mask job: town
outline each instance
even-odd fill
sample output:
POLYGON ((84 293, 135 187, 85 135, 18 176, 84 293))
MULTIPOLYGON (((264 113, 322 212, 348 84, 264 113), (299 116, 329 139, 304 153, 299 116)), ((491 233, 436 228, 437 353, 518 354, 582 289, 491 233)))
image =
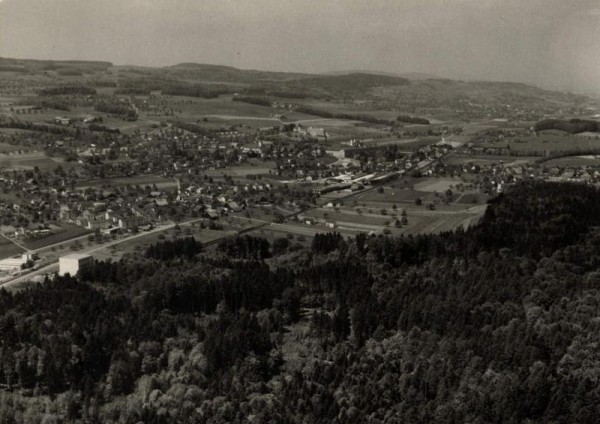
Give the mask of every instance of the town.
MULTIPOLYGON (((118 258, 160 238, 193 235, 208 244, 241 232, 257 232, 271 239, 283 236, 303 244, 320 232, 336 232, 349 237, 360 233, 396 235, 435 233, 473 225, 484 212, 487 201, 520 180, 579 181, 590 185, 600 182, 598 133, 537 127, 546 119, 594 120, 599 106, 592 99, 536 90, 552 98, 552 102, 527 103, 516 93, 505 96, 516 104, 456 103, 452 116, 444 108, 444 96, 417 98, 415 104, 391 105, 390 99, 400 95, 407 84, 415 90, 422 82, 393 78, 371 77, 390 89, 370 88, 366 94, 349 90, 344 98, 329 100, 293 98, 293 87, 260 96, 243 94, 255 90, 224 87, 209 92, 205 85, 161 89, 131 75, 131 70, 100 62, 80 64, 68 71, 38 70, 34 61, 23 64, 30 74, 2 73, 0 80, 0 155, 1 279, 7 283, 32 272, 42 275, 56 269, 59 257, 72 253, 94 252, 97 258, 118 258), (411 115, 400 113, 407 108, 419 112, 411 115)), ((337 77, 344 84, 363 80, 363 74, 337 77)), ((177 71, 190 71, 183 65, 177 71)), ((300 79, 296 84, 311 84, 300 79)))

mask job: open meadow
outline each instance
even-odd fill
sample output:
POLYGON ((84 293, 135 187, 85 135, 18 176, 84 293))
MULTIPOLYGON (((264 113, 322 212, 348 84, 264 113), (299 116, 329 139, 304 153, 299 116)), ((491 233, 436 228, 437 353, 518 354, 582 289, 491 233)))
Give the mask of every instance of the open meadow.
POLYGON ((541 154, 571 150, 595 150, 600 149, 600 137, 582 137, 565 133, 561 134, 553 133, 547 134, 543 132, 536 136, 530 136, 508 137, 502 140, 491 143, 484 143, 484 147, 508 148, 512 151, 523 152, 540 152, 541 154))
POLYGON ((47 171, 56 169, 60 165, 63 169, 68 170, 72 168, 79 168, 81 165, 76 162, 68 162, 61 159, 46 156, 43 152, 33 151, 26 153, 13 152, 11 153, 0 153, 0 168, 6 170, 29 170, 33 169, 37 166, 41 170, 47 171))

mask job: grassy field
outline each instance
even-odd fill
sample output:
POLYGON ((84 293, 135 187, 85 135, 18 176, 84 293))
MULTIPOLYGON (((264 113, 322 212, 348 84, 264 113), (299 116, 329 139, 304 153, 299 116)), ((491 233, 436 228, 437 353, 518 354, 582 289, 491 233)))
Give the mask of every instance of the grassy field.
MULTIPOLYGON (((19 151, 29 151, 36 148, 34 148, 22 145, 14 145, 4 142, 0 142, 0 154, 3 155, 9 153, 13 153, 19 151)), ((0 129, 0 134, 4 134, 8 135, 13 134, 18 130, 8 129, 0 129)))
POLYGON ((415 189, 420 191, 444 193, 449 189, 454 189, 455 185, 460 183, 462 181, 455 179, 448 179, 440 178, 442 179, 434 178, 428 178, 423 181, 416 184, 415 189))
POLYGON ((4 154, 0 154, 0 168, 7 170, 23 170, 32 169, 36 166, 43 170, 55 170, 60 164, 66 171, 72 167, 76 168, 81 166, 76 162, 66 162, 60 159, 47 157, 43 152, 17 153, 4 154))
POLYGON ((572 156, 554 159, 544 162, 545 166, 574 167, 589 166, 600 167, 600 156, 585 155, 583 156, 572 156))
POLYGON ((451 231, 456 229, 461 226, 465 228, 472 224, 476 223, 479 218, 482 214, 468 214, 470 213, 447 215, 449 214, 439 214, 436 216, 414 216, 409 213, 408 220, 408 225, 401 230, 401 233, 417 235, 415 234, 437 233, 445 231, 451 231))

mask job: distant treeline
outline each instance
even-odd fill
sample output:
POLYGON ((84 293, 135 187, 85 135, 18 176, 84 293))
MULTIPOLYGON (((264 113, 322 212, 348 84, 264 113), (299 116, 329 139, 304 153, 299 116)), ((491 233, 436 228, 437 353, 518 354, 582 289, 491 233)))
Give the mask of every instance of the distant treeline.
POLYGON ((209 137, 213 136, 213 132, 209 129, 192 123, 179 121, 168 121, 174 127, 196 134, 209 137))
POLYGON ((39 95, 42 96, 67 95, 96 95, 97 93, 95 89, 89 87, 81 86, 62 86, 58 87, 54 87, 46 88, 40 90, 39 95))
POLYGON ((40 124, 35 124, 31 122, 15 121, 16 120, 4 121, 0 121, 0 128, 7 128, 28 130, 35 131, 41 131, 54 134, 65 135, 73 135, 73 129, 66 127, 53 126, 40 124))
POLYGON ((555 159, 574 156, 593 155, 600 155, 600 148, 589 148, 587 149, 573 149, 560 151, 552 152, 545 157, 536 160, 537 163, 541 163, 555 159))
POLYGON ((571 134, 575 134, 583 132, 596 132, 600 131, 600 126, 599 122, 592 120, 573 119, 569 120, 549 119, 545 119, 535 124, 534 129, 535 131, 552 130, 558 130, 567 132, 571 134))
POLYGON ((70 107, 68 103, 65 99, 61 98, 44 98, 46 99, 41 99, 33 102, 35 105, 42 108, 59 110, 64 111, 70 111, 70 107))
POLYGON ((116 81, 103 79, 99 79, 97 80, 93 80, 88 83, 91 85, 97 87, 116 87, 117 85, 116 81))
POLYGON ((136 111, 126 105, 114 103, 101 102, 95 105, 95 111, 102 112, 117 115, 121 115, 124 119, 131 120, 136 120, 137 116, 136 111))
POLYGON ((90 123, 88 127, 89 130, 95 132, 104 132, 118 134, 121 132, 118 128, 111 128, 104 125, 94 123, 90 123))
POLYGON ((224 94, 230 94, 234 92, 233 88, 225 85, 221 85, 189 84, 179 82, 170 84, 163 88, 163 93, 168 95, 197 97, 204 98, 215 98, 224 94))
POLYGON ((365 122, 369 123, 387 125, 393 125, 393 121, 387 119, 379 118, 366 114, 335 113, 314 108, 309 106, 303 105, 298 105, 295 110, 298 112, 309 114, 326 118, 339 119, 352 120, 356 120, 365 122))
POLYGON ((0 72, 12 72, 25 73, 29 72, 25 68, 21 66, 1 65, 0 66, 0 72))
POLYGON ((318 97, 325 97, 321 95, 320 96, 315 93, 309 93, 293 89, 279 88, 274 89, 259 87, 251 87, 244 90, 243 94, 247 96, 268 96, 288 98, 301 99, 311 98, 318 97))
POLYGON ((115 90, 115 94, 120 95, 149 95, 152 90, 144 88, 129 87, 125 87, 123 88, 119 88, 115 90))
POLYGON ((431 123, 428 119, 418 117, 414 117, 406 115, 401 115, 396 118, 396 121, 405 123, 418 124, 422 124, 426 125, 431 123))

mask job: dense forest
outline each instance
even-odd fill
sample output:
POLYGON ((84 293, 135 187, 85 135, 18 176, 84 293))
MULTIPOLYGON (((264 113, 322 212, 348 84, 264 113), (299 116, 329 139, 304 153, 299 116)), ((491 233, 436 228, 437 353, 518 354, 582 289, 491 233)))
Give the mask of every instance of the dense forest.
POLYGON ((600 131, 600 125, 598 121, 593 120, 573 119, 569 120, 551 119, 546 119, 536 123, 534 127, 534 131, 551 130, 560 130, 571 134, 575 134, 583 132, 596 132, 600 131))
POLYGON ((272 242, 253 235, 231 237, 209 250, 193 239, 165 240, 137 255, 127 255, 118 261, 98 261, 77 276, 57 277, 15 293, 0 292, 0 423, 405 423, 596 423, 600 414, 600 231, 600 190, 590 186, 533 182, 518 184, 492 200, 480 223, 469 229, 435 235, 392 237, 359 235, 349 240, 336 233, 317 235, 309 248, 281 239, 272 242))

